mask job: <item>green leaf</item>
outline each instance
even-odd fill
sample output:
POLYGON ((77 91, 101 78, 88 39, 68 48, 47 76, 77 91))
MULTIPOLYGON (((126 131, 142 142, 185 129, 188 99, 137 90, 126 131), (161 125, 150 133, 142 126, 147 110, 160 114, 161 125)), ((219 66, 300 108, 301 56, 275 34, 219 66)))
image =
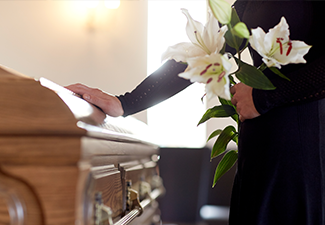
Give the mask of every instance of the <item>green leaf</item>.
POLYGON ((203 123, 211 118, 218 117, 227 117, 232 115, 236 113, 235 109, 231 106, 227 105, 218 105, 220 106, 216 106, 207 110, 206 112, 202 117, 198 124, 199 125, 203 123))
POLYGON ((235 35, 236 32, 235 31, 233 28, 234 26, 240 22, 240 20, 237 13, 235 9, 233 7, 232 11, 232 15, 230 24, 228 26, 228 30, 225 34, 224 36, 226 40, 226 43, 231 47, 237 50, 237 52, 239 51, 239 47, 242 45, 243 39, 235 35))
POLYGON ((229 76, 230 83, 234 85, 236 84, 236 81, 235 81, 233 76, 229 76))
POLYGON ((239 51, 239 47, 240 47, 243 41, 243 39, 239 37, 234 35, 234 33, 233 28, 229 29, 228 30, 225 34, 224 36, 227 44, 231 47, 235 49, 236 49, 237 53, 239 51))
POLYGON ((249 86, 257 89, 270 90, 274 90, 275 88, 268 78, 264 75, 264 73, 259 70, 255 67, 248 64, 236 58, 235 59, 239 67, 238 71, 235 74, 238 79, 245 84, 249 86))
POLYGON ((275 67, 269 67, 270 70, 274 73, 278 75, 282 78, 287 80, 290 81, 290 79, 282 73, 279 71, 281 70, 279 70, 275 67))
MULTIPOLYGON (((226 100, 222 98, 219 97, 219 100, 222 105, 228 105, 233 107, 236 112, 236 107, 232 104, 230 100, 226 100)), ((237 124, 239 120, 239 117, 237 113, 237 111, 235 114, 231 115, 232 118, 237 124)))
POLYGON ((228 105, 233 106, 233 103, 232 105, 231 100, 227 100, 220 97, 218 97, 219 101, 222 105, 228 105))
POLYGON ((236 8, 232 8, 230 25, 233 27, 238 23, 240 22, 240 19, 235 9, 236 8))
POLYGON ((238 145, 238 132, 237 135, 234 136, 232 140, 236 143, 237 147, 238 145))
POLYGON ((223 130, 220 129, 216 130, 208 137, 207 142, 211 139, 220 134, 222 131, 223 130))
POLYGON ((227 152, 219 163, 216 169, 213 183, 213 187, 214 187, 220 178, 228 171, 234 166, 238 158, 238 153, 236 150, 232 150, 227 152))
POLYGON ((228 144, 231 140, 236 140, 236 138, 238 134, 233 126, 230 125, 223 130, 217 139, 212 149, 211 154, 211 159, 212 159, 218 156, 226 151, 226 148, 228 144))
POLYGON ((234 121, 238 124, 239 120, 239 115, 237 113, 231 116, 234 121))

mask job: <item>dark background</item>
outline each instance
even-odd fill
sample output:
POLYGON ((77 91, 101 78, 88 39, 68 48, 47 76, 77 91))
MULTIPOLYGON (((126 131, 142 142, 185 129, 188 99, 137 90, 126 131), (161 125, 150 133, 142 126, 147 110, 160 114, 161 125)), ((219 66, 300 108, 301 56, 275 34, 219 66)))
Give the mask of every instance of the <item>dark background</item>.
POLYGON ((212 188, 214 174, 217 164, 222 157, 217 157, 210 162, 210 154, 211 150, 209 148, 195 149, 169 148, 161 148, 161 157, 159 161, 160 172, 166 190, 166 194, 158 200, 161 211, 161 219, 164 224, 204 224, 219 225, 228 224, 228 221, 216 219, 207 221, 202 219, 199 212, 203 205, 212 205, 229 207, 234 176, 235 176, 236 166, 235 166, 221 178, 214 188, 212 188))

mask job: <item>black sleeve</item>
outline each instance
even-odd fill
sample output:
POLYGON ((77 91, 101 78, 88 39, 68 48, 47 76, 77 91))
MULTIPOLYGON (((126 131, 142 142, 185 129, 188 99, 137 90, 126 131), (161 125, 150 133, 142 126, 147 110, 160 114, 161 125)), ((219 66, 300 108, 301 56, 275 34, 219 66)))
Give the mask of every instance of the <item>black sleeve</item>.
MULTIPOLYGON (((179 77, 178 74, 182 72, 186 69, 187 65, 182 63, 178 63, 173 60, 169 60, 156 71, 144 80, 131 92, 126 93, 123 95, 117 96, 121 102, 124 112, 123 116, 127 116, 141 111, 146 109, 162 101, 167 99, 172 96, 184 89, 192 83, 190 81, 179 77)), ((246 1, 238 1, 235 6, 240 17, 244 11, 246 5, 246 1)))
POLYGON ((241 19, 245 11, 247 3, 247 1, 243 0, 237 0, 234 4, 233 6, 235 9, 237 13, 239 18, 241 19))
POLYGON ((173 60, 170 60, 165 63, 157 70, 145 79, 131 92, 126 93, 123 95, 117 96, 121 102, 124 112, 123 116, 127 116, 141 111, 146 109, 162 101, 167 99, 172 96, 184 89, 191 84, 191 82, 182 78, 177 75, 182 72, 186 69, 187 65, 183 63, 179 63, 173 60))
POLYGON ((321 99, 325 97, 325 55, 322 57, 299 70, 285 75, 291 79, 291 82, 278 77, 272 79, 272 82, 276 88, 275 90, 265 91, 261 90, 253 89, 253 97, 255 106, 257 110, 261 115, 273 108, 288 104, 302 103, 321 99))
POLYGON ((319 27, 323 27, 323 10, 325 6, 325 2, 321 1, 311 1, 308 3, 312 6, 310 9, 311 23, 302 25, 298 24, 302 33, 306 33, 306 43, 313 45, 309 52, 305 57, 307 62, 306 64, 292 64, 284 66, 280 71, 292 80, 288 81, 281 78, 266 71, 266 73, 271 74, 271 81, 277 89, 269 91, 257 90, 253 90, 253 98, 256 109, 262 115, 273 108, 285 105, 303 103, 317 100, 325 98, 325 48, 323 42, 323 38, 320 33, 319 27))

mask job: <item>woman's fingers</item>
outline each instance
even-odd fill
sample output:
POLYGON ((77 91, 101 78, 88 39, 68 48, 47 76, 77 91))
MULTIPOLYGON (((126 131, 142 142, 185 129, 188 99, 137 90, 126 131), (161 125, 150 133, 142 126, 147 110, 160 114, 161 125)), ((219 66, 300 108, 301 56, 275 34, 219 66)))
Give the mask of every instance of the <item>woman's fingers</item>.
POLYGON ((237 100, 235 95, 236 93, 236 87, 237 83, 236 85, 230 87, 230 93, 234 96, 231 98, 231 102, 235 107, 237 104, 237 100))
POLYGON ((110 94, 106 93, 101 90, 97 88, 92 88, 82 84, 78 83, 77 84, 73 84, 68 86, 66 86, 66 88, 77 94, 81 95, 83 99, 92 104, 97 106, 102 109, 105 113, 111 116, 115 117, 123 115, 124 113, 121 103, 118 98, 110 94))
POLYGON ((230 92, 233 96, 235 94, 236 90, 236 85, 234 85, 230 87, 230 92))
POLYGON ((78 94, 84 98, 84 99, 88 101, 93 101, 90 103, 93 103, 94 99, 95 96, 99 96, 102 95, 103 92, 99 89, 95 88, 91 88, 85 85, 78 83, 70 85, 69 85, 64 88, 66 88, 77 94, 78 94))
POLYGON ((252 88, 242 83, 238 83, 230 88, 230 90, 233 95, 231 101, 234 106, 236 106, 237 112, 239 116, 240 121, 243 121, 247 119, 251 119, 259 116, 260 115, 256 109, 254 103, 252 95, 252 88))

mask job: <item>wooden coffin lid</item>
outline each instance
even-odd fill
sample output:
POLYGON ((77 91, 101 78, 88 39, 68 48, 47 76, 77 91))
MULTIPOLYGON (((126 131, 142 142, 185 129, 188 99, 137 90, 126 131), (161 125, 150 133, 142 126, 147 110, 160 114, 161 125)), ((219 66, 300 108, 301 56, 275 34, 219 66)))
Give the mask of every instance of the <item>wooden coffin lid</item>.
POLYGON ((46 135, 52 134, 73 135, 82 135, 86 132, 76 126, 77 120, 70 110, 57 94, 51 90, 42 86, 39 81, 13 71, 0 65, 0 135, 33 135, 37 134, 46 135))

